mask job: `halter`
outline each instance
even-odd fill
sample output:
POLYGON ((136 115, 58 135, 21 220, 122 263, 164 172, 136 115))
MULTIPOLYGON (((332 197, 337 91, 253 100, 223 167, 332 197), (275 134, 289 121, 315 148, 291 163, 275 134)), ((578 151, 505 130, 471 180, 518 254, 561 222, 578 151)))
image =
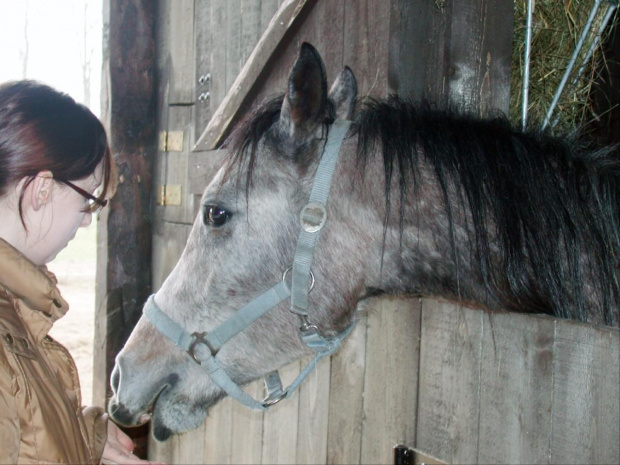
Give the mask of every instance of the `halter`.
POLYGON ((232 398, 252 409, 264 410, 292 394, 314 368, 321 359, 335 352, 343 340, 352 330, 355 324, 351 324, 340 333, 332 337, 323 337, 317 327, 309 322, 308 307, 308 295, 314 284, 314 276, 310 269, 315 248, 321 231, 327 220, 326 205, 340 148, 351 122, 337 119, 331 126, 325 148, 318 167, 309 201, 303 208, 300 215, 301 230, 298 239, 292 266, 285 271, 281 281, 240 309, 231 317, 210 332, 195 332, 190 334, 158 308, 154 301, 154 294, 149 297, 143 311, 145 317, 165 336, 191 356, 193 360, 206 370, 212 380, 232 398), (223 344, 289 297, 291 302, 290 311, 300 317, 301 325, 299 329, 301 340, 317 353, 287 389, 283 389, 279 373, 274 371, 266 375, 265 382, 267 397, 262 401, 255 400, 230 378, 216 356, 223 344), (291 288, 287 283, 287 274, 292 271, 291 288))

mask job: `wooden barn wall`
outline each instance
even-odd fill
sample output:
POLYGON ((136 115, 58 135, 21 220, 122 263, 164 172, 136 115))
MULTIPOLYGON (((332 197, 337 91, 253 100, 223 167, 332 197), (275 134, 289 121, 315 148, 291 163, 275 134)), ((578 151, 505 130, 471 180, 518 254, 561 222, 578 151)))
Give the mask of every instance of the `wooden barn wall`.
MULTIPOLYGON (((226 398, 212 410, 204 424, 165 443, 149 442, 149 458, 169 463, 392 463, 392 447, 399 442, 448 463, 618 463, 620 426, 620 332, 541 317, 488 313, 428 299, 389 298, 377 300, 337 354, 321 363, 296 395, 265 413, 250 411, 226 398)), ((491 108, 507 109, 509 91, 509 53, 512 22, 511 2, 404 0, 310 1, 276 50, 239 111, 240 117, 257 103, 282 91, 302 41, 314 44, 324 58, 330 83, 345 64, 351 67, 357 77, 360 96, 384 97, 391 92, 410 97, 455 102, 485 114, 491 108)), ((156 206, 153 226, 152 285, 157 290, 182 253, 202 191, 219 158, 214 152, 192 152, 192 148, 283 1, 273 0, 157 0, 157 35, 158 133, 167 132, 169 145, 159 144, 154 178, 156 186, 181 186, 181 205, 156 206)), ((283 382, 291 381, 299 371, 303 360, 284 368, 283 382)), ((260 398, 263 387, 257 381, 246 390, 260 398)))

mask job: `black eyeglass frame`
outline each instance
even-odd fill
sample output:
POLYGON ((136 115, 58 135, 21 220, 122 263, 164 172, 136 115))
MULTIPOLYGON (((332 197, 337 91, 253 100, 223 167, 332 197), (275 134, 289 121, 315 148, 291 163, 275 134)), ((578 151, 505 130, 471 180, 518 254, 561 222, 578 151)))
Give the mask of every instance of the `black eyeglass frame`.
POLYGON ((66 185, 72 189, 97 206, 91 213, 96 213, 100 211, 108 204, 108 199, 101 200, 91 194, 90 194, 83 189, 70 182, 70 181, 55 179, 56 181, 66 185))

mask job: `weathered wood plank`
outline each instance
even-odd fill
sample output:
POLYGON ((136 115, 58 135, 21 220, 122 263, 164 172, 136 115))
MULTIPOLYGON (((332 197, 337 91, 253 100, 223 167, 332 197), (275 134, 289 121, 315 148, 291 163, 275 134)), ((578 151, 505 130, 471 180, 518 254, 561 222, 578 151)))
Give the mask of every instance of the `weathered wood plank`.
MULTIPOLYGON (((299 411, 299 394, 293 396, 292 398, 286 399, 275 405, 264 413, 262 463, 265 464, 290 464, 295 463, 296 459, 298 425, 299 411)), ((280 375, 284 386, 288 386, 300 372, 300 365, 298 360, 280 370, 280 375)))
POLYGON ((241 66, 243 66, 251 54, 259 40, 263 32, 261 25, 261 0, 246 0, 241 3, 240 11, 241 27, 240 48, 239 57, 241 66))
POLYGON ((483 332, 483 312, 464 308, 450 303, 424 299, 422 303, 422 334, 420 354, 420 374, 418 400, 417 431, 415 447, 422 452, 438 458, 449 463, 477 463, 478 454, 478 432, 480 393, 480 363, 483 332))
POLYGON ((344 67, 343 59, 344 21, 345 21, 344 10, 345 4, 341 1, 335 2, 321 2, 312 10, 312 20, 303 25, 312 30, 301 34, 301 40, 312 43, 320 52, 325 65, 329 86, 344 67))
POLYGON ((239 73, 242 65, 241 60, 241 35, 242 31, 241 8, 241 0, 226 0, 226 36, 225 40, 226 58, 225 64, 226 68, 225 81, 225 92, 228 94, 239 73))
POLYGON ((184 249, 188 237, 191 230, 191 225, 165 222, 158 222, 154 224, 153 245, 153 251, 152 258, 153 262, 152 281, 153 291, 155 292, 160 288, 164 281, 174 268, 180 257, 184 249))
MULTIPOLYGON (((330 358, 326 357, 318 363, 314 372, 309 375, 299 389, 299 412, 296 459, 295 463, 325 463, 327 455, 327 441, 328 419, 330 400, 329 396, 330 384, 330 358)), ((305 366, 311 359, 302 359, 301 366, 305 366)))
POLYGON ((389 3, 370 0, 345 0, 344 19, 343 64, 349 66, 355 74, 358 86, 358 97, 370 96, 379 98, 387 96, 387 84, 390 13, 389 3))
POLYGON ((195 66, 194 47, 195 43, 194 32, 194 0, 176 0, 168 4, 170 21, 170 61, 171 65, 170 86, 170 104, 193 104, 195 100, 195 66))
POLYGON ((329 399, 329 410, 327 440, 327 464, 352 464, 360 462, 362 431, 365 362, 366 346, 366 318, 361 318, 348 338, 344 341, 341 349, 331 357, 331 373, 329 399))
POLYGON ((280 8, 242 69, 224 100, 215 112, 209 123, 196 144, 193 150, 210 150, 215 149, 228 128, 229 124, 237 113, 250 89, 284 35, 295 19, 307 4, 307 0, 287 0, 280 8))
POLYGON ((206 433, 204 437, 208 439, 205 448, 205 464, 231 464, 231 452, 233 447, 232 438, 233 437, 232 424, 233 401, 230 397, 226 397, 209 410, 209 415, 206 420, 206 433))
POLYGON ((153 461, 160 461, 164 463, 177 464, 194 464, 199 465, 204 463, 205 445, 204 438, 207 430, 204 423, 197 428, 174 436, 174 438, 162 443, 154 440, 151 435, 149 439, 149 459, 153 461))
POLYGON ((553 388, 553 358, 555 321, 550 318, 537 318, 519 314, 500 313, 496 314, 484 314, 484 329, 482 347, 479 439, 478 444, 478 463, 547 463, 549 458, 552 396, 553 388))
MULTIPOLYGON (((210 96, 211 118, 212 120, 215 111, 219 106, 225 97, 227 92, 226 85, 226 24, 227 19, 226 0, 211 0, 211 14, 210 19, 211 41, 211 49, 209 52, 211 55, 211 71, 210 96)), ((198 128, 197 134, 201 134, 204 128, 198 128)))
POLYGON ((389 37, 388 81, 389 91, 402 97, 417 99, 427 98, 431 101, 440 104, 445 103, 443 83, 447 65, 444 53, 446 42, 444 31, 449 18, 434 2, 411 2, 404 0, 392 0, 390 4, 389 37))
POLYGON ((620 330, 598 328, 572 322, 558 320, 555 341, 554 381, 552 421, 552 435, 550 463, 593 463, 600 464, 620 462, 620 330))
POLYGON ((193 123, 194 128, 193 133, 192 148, 196 141, 195 138, 199 135, 208 122, 211 116, 212 107, 211 102, 212 83, 213 75, 211 59, 212 55, 211 0, 200 0, 195 3, 194 18, 195 54, 196 64, 195 85, 196 85, 193 123), (208 92, 209 98, 206 97, 208 92))
POLYGON ((513 8, 512 2, 479 1, 459 0, 448 2, 411 2, 407 0, 393 0, 390 24, 390 39, 389 80, 390 90, 401 96, 417 99, 427 99, 441 105, 456 105, 485 115, 494 109, 508 112, 510 81, 510 67, 513 8))
POLYGON ((148 459, 152 461, 158 461, 162 463, 170 464, 174 463, 174 444, 175 438, 163 443, 155 440, 151 434, 149 434, 148 441, 148 459))
POLYGON ((397 444, 413 444, 415 439, 415 414, 417 406, 417 391, 419 367, 419 338, 421 305, 419 299, 386 298, 377 301, 375 309, 369 311, 367 331, 366 356, 366 370, 364 384, 364 390, 361 463, 391 463, 393 459, 392 447, 397 444))
POLYGON ((221 166, 227 153, 224 149, 202 152, 190 152, 188 159, 188 192, 195 195, 201 195, 204 190, 221 166))
MULTIPOLYGON (((263 412, 252 410, 237 402, 233 402, 232 409, 232 446, 230 459, 232 464, 257 464, 261 462, 263 441, 263 426, 264 416, 263 412)), ((260 399, 264 398, 264 389, 262 380, 258 380, 243 388, 247 393, 256 399, 260 399)))
POLYGON ((260 0, 260 33, 257 42, 267 28, 274 16, 278 12, 279 4, 278 0, 260 0))
POLYGON ((461 107, 478 111, 481 116, 488 116, 491 111, 499 109, 507 113, 509 108, 513 19, 514 5, 510 2, 498 2, 491 0, 472 2, 468 0, 456 0, 451 2, 446 2, 446 8, 451 8, 450 53, 450 75, 447 80, 449 101, 461 107))

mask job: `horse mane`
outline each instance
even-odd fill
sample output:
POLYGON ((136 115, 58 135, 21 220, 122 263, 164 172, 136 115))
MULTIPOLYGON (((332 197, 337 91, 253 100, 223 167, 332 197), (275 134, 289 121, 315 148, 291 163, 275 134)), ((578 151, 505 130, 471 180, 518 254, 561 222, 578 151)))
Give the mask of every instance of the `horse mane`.
MULTIPOLYGON (((376 149, 382 153, 386 184, 386 211, 390 212, 392 179, 397 174, 400 199, 400 224, 406 223, 405 198, 419 188, 417 174, 420 163, 426 163, 436 175, 449 221, 453 255, 455 261, 454 215, 458 208, 464 208, 472 223, 475 261, 491 298, 510 310, 547 313, 559 317, 587 321, 584 279, 587 274, 596 294, 600 296, 604 323, 612 324, 614 307, 620 303, 620 287, 617 276, 620 253, 620 162, 611 150, 594 150, 576 137, 555 137, 543 132, 522 132, 514 129, 504 116, 484 120, 448 110, 439 110, 426 103, 415 103, 395 97, 384 100, 366 99, 361 103, 350 133, 359 137, 357 156, 362 169, 376 149), (499 253, 499 260, 492 258, 491 247, 499 253)), ((237 129, 231 139, 232 155, 229 164, 248 163, 246 189, 250 188, 259 142, 264 136, 275 137, 269 129, 278 121, 283 96, 279 96, 263 105, 237 129)), ((324 123, 326 127, 334 118, 332 106, 324 123)))

